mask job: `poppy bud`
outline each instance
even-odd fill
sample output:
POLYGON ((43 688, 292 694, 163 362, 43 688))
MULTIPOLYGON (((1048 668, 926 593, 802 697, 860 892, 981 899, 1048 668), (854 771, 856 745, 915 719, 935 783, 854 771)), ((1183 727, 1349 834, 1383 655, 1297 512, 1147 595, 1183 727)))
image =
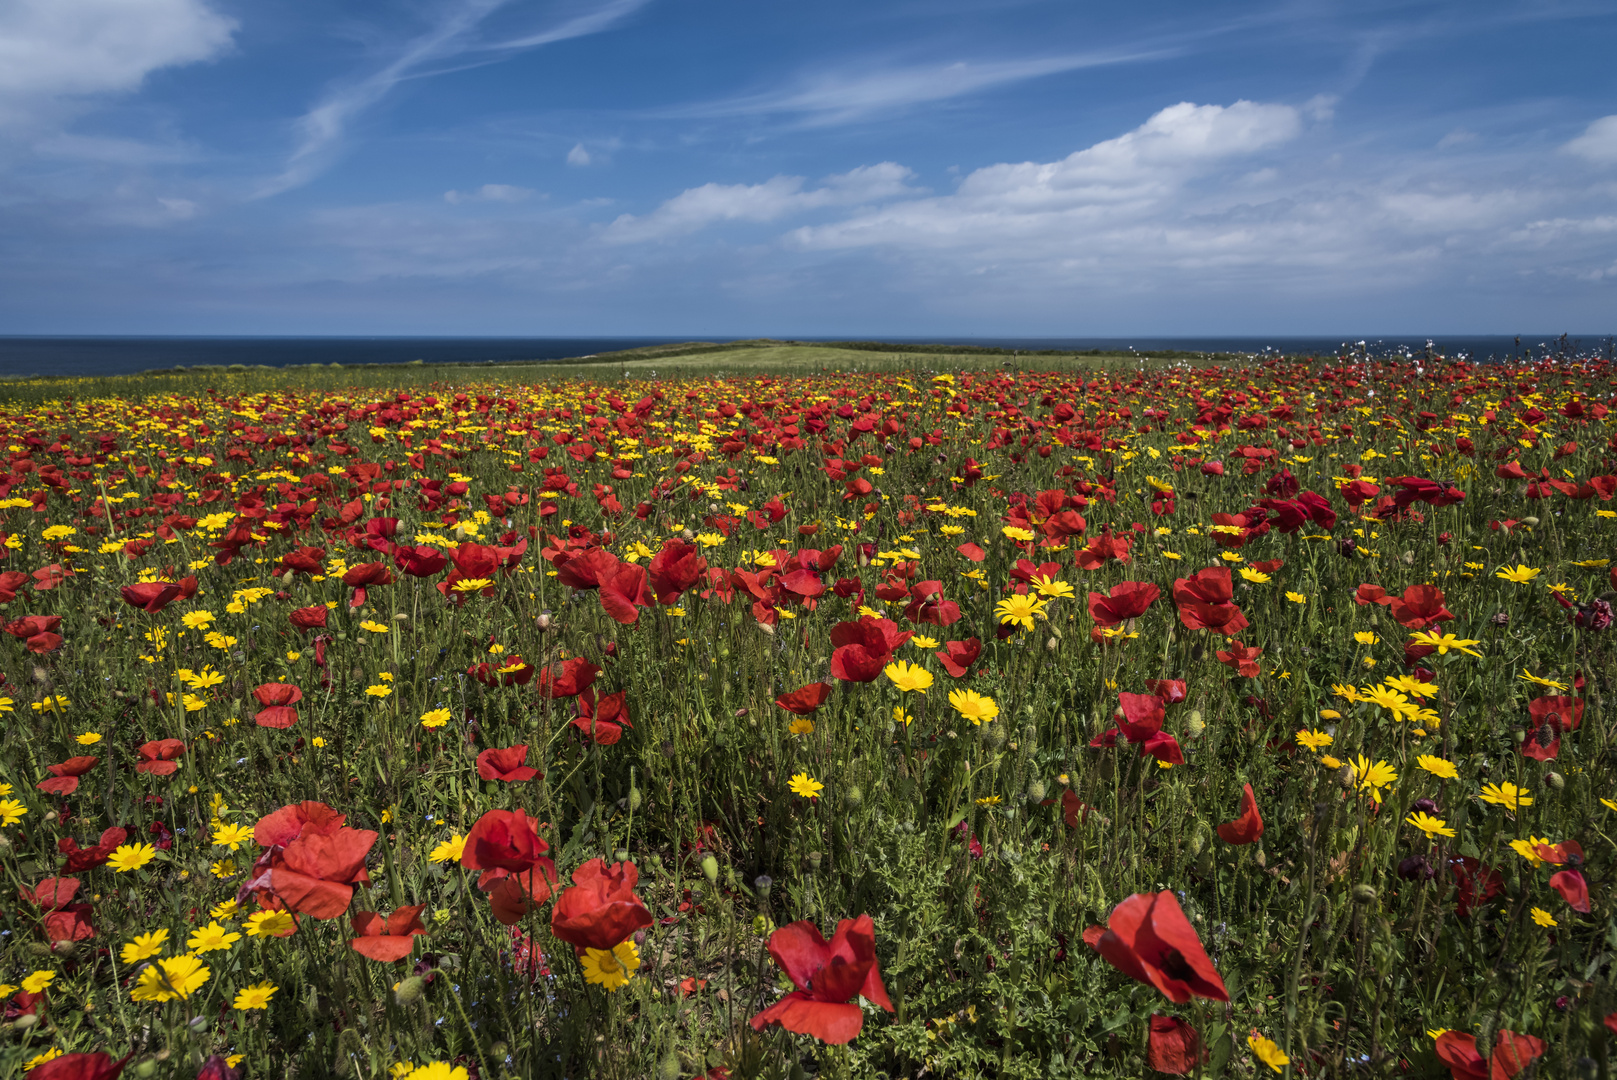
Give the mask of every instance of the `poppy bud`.
POLYGON ((1047 640, 1045 648, 1049 651, 1055 651, 1058 646, 1057 638, 1052 636, 1047 640))
POLYGON ((701 865, 703 872, 710 884, 716 885, 718 876, 718 864, 715 857, 710 854, 704 856, 701 861, 701 865))
POLYGON ((1034 779, 1029 782, 1026 793, 1029 802, 1037 804, 1043 801, 1046 796, 1046 787, 1042 780, 1034 779))
MULTIPOLYGON (((1564 789, 1565 781, 1562 775, 1557 772, 1552 771, 1545 774, 1544 778, 1547 785, 1557 791, 1564 789)), ((1545 725, 1546 730, 1549 725, 1545 725)))
POLYGON ((997 749, 1006 743, 1007 735, 1002 724, 989 722, 982 726, 983 740, 990 748, 997 749))
POLYGON ((857 785, 851 785, 843 792, 843 802, 845 806, 851 809, 856 809, 862 804, 863 796, 861 788, 857 785))
POLYGON ((150 1058, 136 1065, 132 1074, 141 1080, 147 1080, 156 1075, 159 1064, 157 1058, 150 1058))
POLYGON ((1530 527, 1537 527, 1540 523, 1540 519, 1535 516, 1529 516, 1521 519, 1522 523, 1530 527))
POLYGON ((1186 725, 1186 732, 1191 737, 1198 737, 1203 734, 1207 727, 1199 709, 1190 712, 1186 725))
POLYGON ((424 996, 426 984, 424 979, 420 976, 412 976, 400 982, 394 992, 396 1002, 401 1005, 410 1005, 420 1000, 424 996))
POLYGON ((678 1080, 681 1076, 681 1067, 679 1059, 675 1052, 671 1051, 662 1058, 658 1068, 658 1080, 678 1080))
POLYGON ((13 1023, 13 1027, 19 1031, 26 1031, 32 1028, 38 1021, 37 1015, 33 1014, 24 1014, 16 1019, 13 1023))
POLYGON ((77 943, 71 940, 62 939, 52 942, 51 951, 59 958, 65 961, 71 961, 76 957, 79 951, 77 943))
POLYGON ((51 810, 46 813, 43 820, 47 823, 53 823, 60 819, 57 811, 51 810))
POLYGON ((1199 856, 1204 849, 1205 845, 1205 839, 1201 832, 1197 831, 1191 836, 1186 845, 1187 853, 1193 858, 1199 856))
POLYGON ((628 806, 631 811, 638 810, 643 802, 643 797, 638 787, 632 787, 628 796, 628 806))
POLYGON ((547 611, 542 611, 536 618, 536 626, 541 632, 548 631, 553 626, 553 619, 551 613, 547 611))
POLYGON ((1377 892, 1374 886, 1369 884, 1361 884, 1354 887, 1352 891, 1352 898, 1355 903, 1365 905, 1374 903, 1377 898, 1377 892))

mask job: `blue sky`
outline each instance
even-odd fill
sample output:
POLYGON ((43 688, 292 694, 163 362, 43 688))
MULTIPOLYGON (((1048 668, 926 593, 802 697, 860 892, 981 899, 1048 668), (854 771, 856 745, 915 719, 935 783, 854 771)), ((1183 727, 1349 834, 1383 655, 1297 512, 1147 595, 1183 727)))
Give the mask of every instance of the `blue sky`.
POLYGON ((1167 2, 1104 5, 1060 0, 826 0, 813 4, 680 0, 9 0, 0 7, 0 333, 863 335, 1117 335, 1611 332, 1617 292, 1617 3, 1167 2))

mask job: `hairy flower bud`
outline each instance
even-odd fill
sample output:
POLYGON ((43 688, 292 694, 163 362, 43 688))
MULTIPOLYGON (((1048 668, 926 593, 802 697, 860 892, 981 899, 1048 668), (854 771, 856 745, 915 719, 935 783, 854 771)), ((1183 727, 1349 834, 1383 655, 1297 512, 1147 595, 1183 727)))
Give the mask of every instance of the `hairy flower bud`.
POLYGON ((1352 899, 1357 904, 1366 905, 1375 903, 1377 899, 1377 891, 1374 886, 1366 883, 1355 886, 1352 891, 1352 899))

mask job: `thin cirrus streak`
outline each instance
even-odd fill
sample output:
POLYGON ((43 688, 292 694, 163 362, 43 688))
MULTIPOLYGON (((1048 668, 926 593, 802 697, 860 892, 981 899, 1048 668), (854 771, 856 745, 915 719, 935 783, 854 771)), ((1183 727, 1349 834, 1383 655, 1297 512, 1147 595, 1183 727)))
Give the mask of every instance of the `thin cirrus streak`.
POLYGON ((302 137, 283 170, 253 193, 255 198, 271 197, 308 182, 327 165, 353 119, 383 99, 399 82, 493 62, 517 52, 601 32, 647 4, 650 0, 612 0, 547 30, 502 41, 482 42, 475 36, 483 21, 511 0, 461 0, 431 30, 409 42, 391 62, 369 76, 338 89, 299 119, 297 126, 302 137), (429 65, 480 53, 499 53, 503 56, 476 59, 428 70, 429 65))

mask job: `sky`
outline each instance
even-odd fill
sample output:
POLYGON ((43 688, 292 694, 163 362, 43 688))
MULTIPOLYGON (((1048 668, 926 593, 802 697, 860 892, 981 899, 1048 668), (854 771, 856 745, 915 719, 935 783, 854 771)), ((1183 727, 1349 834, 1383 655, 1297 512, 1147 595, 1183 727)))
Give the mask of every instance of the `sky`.
POLYGON ((811 4, 673 0, 0 0, 0 334, 632 335, 881 337, 1614 332, 1617 323, 1617 2, 1324 0, 1078 3, 1073 0, 824 0, 811 4))

